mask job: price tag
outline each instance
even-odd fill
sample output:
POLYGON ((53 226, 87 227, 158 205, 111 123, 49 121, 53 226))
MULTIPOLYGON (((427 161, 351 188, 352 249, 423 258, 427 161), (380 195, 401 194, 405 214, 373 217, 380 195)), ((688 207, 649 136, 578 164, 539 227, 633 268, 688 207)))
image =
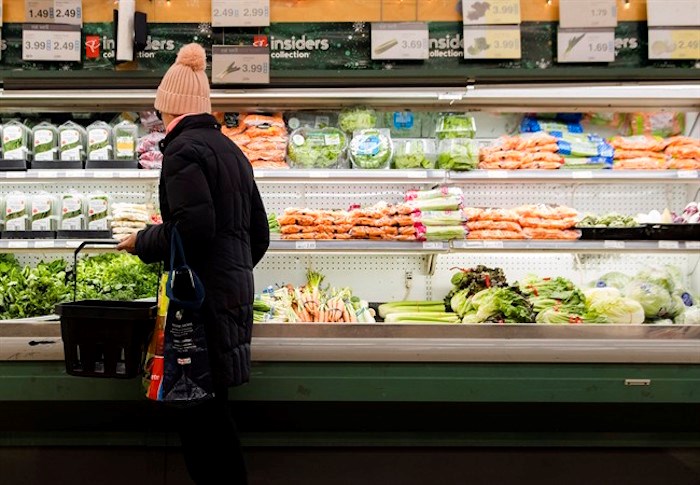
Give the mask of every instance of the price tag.
POLYGON ((462 100, 464 95, 461 93, 452 93, 446 92, 448 93, 439 93, 438 96, 438 100, 443 101, 460 101, 462 100))
POLYGON ((45 248, 54 248, 55 246, 55 241, 51 240, 48 240, 44 241, 35 241, 34 243, 34 247, 38 249, 45 248))
POLYGON ((297 241, 294 247, 298 250, 315 250, 316 248, 316 242, 314 241, 297 241))
POLYGON ((78 247, 83 243, 79 240, 69 240, 65 242, 65 247, 68 248, 76 248, 78 247))
POLYGON ((407 22, 403 23, 372 23, 371 30, 371 60, 424 60, 429 58, 429 36, 427 23, 421 22, 407 22))
POLYGON ((496 249, 501 249, 505 246, 504 245, 503 241, 497 240, 484 240, 483 243, 485 248, 496 249))
POLYGON ((624 249, 625 247, 625 242, 623 241, 609 240, 605 240, 604 243, 604 248, 609 249, 624 249))
POLYGON ((27 178, 27 174, 25 172, 17 171, 10 171, 4 173, 5 178, 12 179, 27 178))
POLYGON ((135 176, 139 176, 138 172, 134 171, 129 171, 125 170, 123 171, 115 172, 116 177, 119 178, 131 178, 135 176))
POLYGON ((494 179, 500 179, 509 178, 510 173, 506 170, 487 170, 487 178, 494 179))
POLYGON ((83 18, 82 0, 25 0, 25 22, 30 23, 41 23, 78 25, 82 25, 83 18))
POLYGON ((695 0, 647 0, 647 23, 649 27, 661 26, 665 27, 674 26, 700 26, 700 3, 695 0))
POLYGON ((679 247, 679 242, 677 241, 658 241, 658 247, 661 249, 678 249, 679 247))
POLYGON ((465 26, 463 31, 464 35, 464 59, 521 59, 521 39, 519 26, 497 26, 477 27, 465 26))
POLYGON ((243 27, 266 26, 270 26, 270 0, 212 0, 212 27, 243 27))
POLYGON ((79 26, 67 25, 33 24, 25 24, 23 28, 22 55, 22 60, 27 61, 72 61, 81 62, 81 30, 79 26))
POLYGON ((70 177, 75 178, 85 178, 92 174, 80 169, 78 169, 70 172, 70 177))
POLYGON ((428 175, 427 171, 415 170, 411 170, 406 173, 407 178, 420 179, 425 179, 429 176, 428 175))
POLYGON ((560 27, 565 28, 586 28, 617 27, 617 9, 615 0, 560 0, 559 11, 559 17, 560 27))
POLYGON ((443 242, 427 241, 422 244, 423 249, 428 250, 441 250, 445 247, 444 246, 443 242))
POLYGON ((679 170, 677 173, 678 178, 683 179, 693 179, 698 178, 698 171, 694 170, 679 170))
POLYGON ((700 250, 700 241, 687 241, 685 244, 687 249, 700 250))
POLYGON ((45 170, 42 170, 40 174, 40 178, 51 179, 58 178, 58 172, 45 170))
POLYGON ((269 47, 239 46, 227 46, 215 45, 212 49, 212 83, 255 84, 270 84, 270 54, 269 47))
POLYGON ((484 241, 481 241, 467 240, 466 243, 461 245, 461 247, 466 248, 483 248, 484 246, 484 241))
POLYGON ((691 59, 700 59, 700 28, 690 29, 685 28, 671 29, 655 29, 650 28, 648 45, 649 49, 648 55, 650 59, 670 59, 674 60, 691 59))
POLYGON ((8 241, 8 248, 13 249, 22 249, 30 247, 28 241, 8 241))
POLYGON ((116 173, 111 172, 103 170, 97 170, 87 175, 89 176, 87 177, 100 178, 114 178, 116 175, 116 173))
POLYGON ((268 172, 264 170, 254 170, 254 174, 255 178, 265 178, 269 176, 268 172))
POLYGON ((520 7, 520 0, 491 0, 487 1, 475 0, 462 0, 463 25, 485 25, 508 24, 520 24, 521 20, 520 7))
POLYGON ((330 177, 330 173, 329 171, 321 170, 309 170, 308 174, 309 178, 328 178, 330 177))
POLYGON ((615 58, 615 50, 614 46, 615 36, 614 29, 602 30, 567 30, 559 29, 557 37, 557 59, 559 63, 600 62, 614 62, 615 58))
POLYGON ((589 171, 580 171, 574 170, 571 174, 572 178, 575 179, 592 179, 593 177, 593 172, 589 171))

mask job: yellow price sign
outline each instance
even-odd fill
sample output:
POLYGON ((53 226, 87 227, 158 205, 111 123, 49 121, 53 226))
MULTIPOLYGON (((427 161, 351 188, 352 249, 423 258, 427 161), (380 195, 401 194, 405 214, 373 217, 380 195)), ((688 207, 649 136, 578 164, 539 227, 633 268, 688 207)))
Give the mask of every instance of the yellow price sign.
POLYGON ((700 28, 692 29, 649 29, 649 59, 669 59, 676 60, 689 59, 691 60, 700 59, 700 28))
POLYGON ((491 0, 487 1, 473 0, 462 0, 463 22, 464 25, 491 25, 514 24, 520 24, 521 20, 520 0, 491 0))
POLYGON ((464 26, 464 59, 517 59, 521 58, 521 35, 519 26, 500 26, 472 27, 464 26))

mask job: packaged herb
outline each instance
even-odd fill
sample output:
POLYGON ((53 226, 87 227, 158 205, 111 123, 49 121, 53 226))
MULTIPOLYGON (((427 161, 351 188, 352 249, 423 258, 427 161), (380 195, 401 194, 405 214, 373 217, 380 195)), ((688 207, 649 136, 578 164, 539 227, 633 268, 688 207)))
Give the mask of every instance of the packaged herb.
POLYGON ((109 196, 103 193, 96 193, 88 196, 87 205, 88 226, 88 230, 109 230, 109 196))
POLYGON ((56 200, 54 196, 45 192, 39 192, 31 198, 31 218, 30 229, 33 231, 50 231, 55 229, 55 219, 56 221, 55 210, 56 200))
POLYGON ((27 206, 27 198, 26 193, 15 191, 10 193, 6 196, 5 203, 5 231, 27 231, 27 217, 28 213, 27 206))
POLYGON ((12 120, 4 125, 2 133, 2 140, 3 158, 7 160, 25 160, 29 151, 29 137, 30 131, 25 125, 18 121, 12 120))
POLYGON ((85 218, 84 197, 80 193, 73 191, 62 195, 61 200, 60 230, 82 230, 85 226, 85 218))
POLYGON ((32 129, 33 143, 34 160, 39 161, 52 161, 58 159, 58 131, 56 127, 50 123, 46 122, 41 122, 32 129))
POLYGON ((124 120, 113 127, 113 137, 116 149, 115 150, 115 159, 120 160, 136 160, 136 151, 138 136, 138 128, 134 123, 124 120))
POLYGON ((113 158, 112 133, 112 128, 108 123, 101 121, 97 121, 87 127, 87 137, 88 141, 87 146, 87 160, 109 160, 113 158))
POLYGON ((69 120, 58 128, 59 136, 60 156, 60 160, 65 161, 82 161, 85 150, 85 143, 86 133, 84 128, 69 120))

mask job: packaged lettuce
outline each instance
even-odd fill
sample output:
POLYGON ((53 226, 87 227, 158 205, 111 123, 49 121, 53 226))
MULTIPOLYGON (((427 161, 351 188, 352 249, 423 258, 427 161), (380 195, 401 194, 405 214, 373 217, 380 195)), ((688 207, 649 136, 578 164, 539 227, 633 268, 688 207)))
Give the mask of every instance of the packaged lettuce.
POLYGON ((454 139, 446 139, 440 140, 438 147, 437 168, 447 170, 464 171, 473 170, 477 168, 479 161, 479 146, 477 142, 471 139, 456 138, 454 139))
POLYGON ((55 222, 56 218, 55 214, 56 200, 54 196, 46 192, 40 192, 31 197, 31 217, 30 230, 35 231, 50 231, 55 229, 55 222))
POLYGON ((84 229, 85 223, 84 197, 79 193, 75 191, 71 191, 61 196, 61 208, 59 228, 61 230, 80 230, 84 229))
POLYGON ((375 128, 377 124, 377 115, 374 109, 359 107, 343 109, 338 116, 338 127, 347 133, 355 133, 356 131, 375 128))
POLYGON ((288 156, 291 166, 297 168, 337 168, 345 159, 345 153, 348 144, 347 137, 344 132, 336 128, 315 129, 302 127, 292 133, 288 146, 288 156))
POLYGON ((88 195, 87 204, 88 230, 109 230, 109 196, 103 193, 97 193, 88 195))
POLYGON ((384 129, 366 129, 355 132, 349 146, 350 157, 354 167, 361 169, 380 169, 387 168, 392 157, 393 147, 392 141, 388 130, 384 129))
POLYGON ((27 231, 28 209, 28 201, 25 193, 17 191, 13 191, 8 194, 5 199, 5 207, 4 211, 5 227, 6 231, 27 231))
POLYGON ((457 138, 474 138, 476 131, 476 125, 473 117, 463 113, 441 113, 438 119, 436 127, 436 136, 438 140, 457 138))
POLYGON ((88 144, 87 145, 87 160, 109 160, 113 158, 112 133, 112 127, 107 123, 102 121, 98 121, 88 126, 87 131, 88 144))
POLYGON ((393 138, 417 138, 422 136, 422 120, 421 116, 408 110, 403 111, 389 112, 384 113, 384 127, 389 129, 393 138))
POLYGON ((120 160, 136 160, 136 151, 138 136, 138 129, 137 125, 130 121, 124 120, 113 127, 113 138, 115 146, 115 159, 120 160))
POLYGON ((398 169, 429 169, 435 167, 436 155, 436 146, 434 140, 412 139, 400 139, 394 141, 394 153, 392 167, 398 169))
POLYGON ((52 161, 58 159, 58 131, 56 127, 50 123, 46 122, 41 122, 32 129, 34 161, 52 161))
POLYGON ((13 120, 5 124, 2 131, 2 144, 3 158, 7 160, 25 160, 29 151, 29 135, 30 131, 23 123, 13 120))
POLYGON ((85 150, 85 145, 86 133, 84 128, 71 121, 69 121, 58 127, 60 152, 60 160, 65 161, 82 161, 85 150))
POLYGON ((338 112, 312 111, 301 111, 299 112, 293 112, 285 114, 287 125, 291 131, 296 130, 303 127, 319 129, 337 126, 338 120, 338 112))

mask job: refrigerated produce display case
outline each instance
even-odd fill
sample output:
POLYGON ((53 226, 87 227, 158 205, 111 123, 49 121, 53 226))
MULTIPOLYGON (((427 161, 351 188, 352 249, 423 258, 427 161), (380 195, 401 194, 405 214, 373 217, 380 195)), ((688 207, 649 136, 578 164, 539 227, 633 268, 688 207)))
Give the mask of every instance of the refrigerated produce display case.
MULTIPOLYGON (((254 271, 258 295, 291 285, 304 285, 310 269, 324 276, 324 285, 348 289, 375 312, 374 323, 297 323, 276 319, 269 310, 254 324, 252 383, 235 391, 234 398, 241 406, 326 403, 328 408, 354 402, 358 410, 398 403, 406 406, 468 404, 495 407, 508 414, 508 405, 540 405, 566 414, 567 405, 615 406, 616 412, 628 412, 630 424, 646 420, 646 411, 634 406, 654 405, 697 406, 700 382, 700 324, 678 318, 681 309, 667 319, 642 318, 653 323, 587 323, 584 319, 503 323, 384 323, 376 312, 377 304, 399 300, 442 301, 452 288, 451 278, 461 270, 479 266, 502 269, 509 285, 523 282, 533 275, 544 278, 564 277, 583 290, 611 272, 630 276, 672 266, 675 288, 692 301, 700 293, 700 239, 659 239, 642 230, 634 239, 364 238, 289 238, 290 233, 274 233, 268 254, 254 271)), ((470 84, 468 87, 319 87, 212 90, 213 109, 220 113, 282 114, 285 130, 290 134, 304 122, 312 130, 323 130, 325 122, 341 127, 342 113, 357 113, 356 106, 375 114, 373 123, 398 141, 407 138, 391 122, 409 115, 421 126, 409 138, 434 141, 441 112, 467 116, 476 127, 469 140, 476 148, 473 171, 439 167, 440 140, 436 140, 437 164, 425 168, 352 169, 345 159, 317 168, 275 168, 264 159, 252 165, 268 212, 281 218, 290 207, 309 211, 348 211, 351 207, 404 203, 409 191, 451 187, 462 191, 458 214, 468 209, 501 208, 508 210, 546 203, 548 206, 573 208, 581 215, 611 213, 634 216, 667 209, 679 215, 692 202, 700 199, 700 169, 685 166, 660 170, 601 168, 516 169, 480 165, 484 160, 479 151, 520 133, 526 116, 547 120, 548 113, 598 113, 581 121, 585 133, 598 133, 604 138, 627 134, 613 121, 629 113, 680 113, 685 137, 699 139, 700 84, 696 82, 586 84, 470 84)), ((88 381, 66 376, 57 318, 43 315, 16 315, 0 323, 0 388, 4 400, 21 403, 82 402, 82 409, 108 401, 122 404, 141 401, 140 387, 132 382, 88 381)), ((59 198, 70 193, 107 195, 112 209, 120 204, 135 204, 155 210, 159 171, 115 166, 0 171, 0 195, 47 193, 59 198)), ((73 118, 84 124, 150 110, 156 92, 142 89, 0 90, 2 118, 57 121, 73 118)), ((70 256, 80 240, 63 238, 0 238, 0 252, 12 254, 20 266, 70 256)), ((632 428, 620 424, 616 437, 552 435, 489 438, 492 444, 639 444, 632 428)), ((645 438, 662 446, 698 444, 695 420, 653 427, 645 438)), ((465 423, 448 425, 436 418, 434 444, 475 443, 474 435, 453 435, 449 431, 467 431, 465 423)), ((341 144, 340 135, 319 131, 320 141, 304 154, 316 160, 323 150, 341 144)), ((342 427, 320 408, 314 408, 318 421, 308 428, 317 431, 342 427)), ((369 427, 401 429, 405 409, 383 423, 374 419, 369 427)), ((304 445, 334 441, 319 436, 283 438, 304 445)), ((596 429, 590 417, 581 420, 581 429, 596 429)), ((286 427, 279 416, 267 427, 286 427)), ((392 443, 406 442, 406 437, 383 438, 392 443)), ((357 438, 357 444, 370 443, 376 437, 357 438)), ((250 442, 271 443, 259 434, 250 442)), ((85 440, 74 433, 62 440, 85 440)), ((651 308, 655 317, 669 317, 651 308)))

